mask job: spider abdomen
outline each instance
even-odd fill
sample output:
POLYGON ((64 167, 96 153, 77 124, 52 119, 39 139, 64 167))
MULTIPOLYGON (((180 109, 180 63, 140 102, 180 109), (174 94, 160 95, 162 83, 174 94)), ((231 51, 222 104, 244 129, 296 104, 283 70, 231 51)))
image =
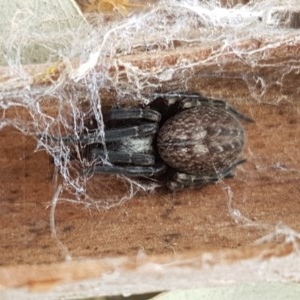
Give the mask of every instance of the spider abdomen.
POLYGON ((219 172, 223 169, 231 166, 237 159, 243 148, 245 141, 245 134, 242 126, 236 117, 226 110, 211 106, 198 106, 193 108, 187 109, 173 116, 165 122, 158 133, 157 144, 159 154, 166 164, 181 172, 206 176, 210 176, 219 172))

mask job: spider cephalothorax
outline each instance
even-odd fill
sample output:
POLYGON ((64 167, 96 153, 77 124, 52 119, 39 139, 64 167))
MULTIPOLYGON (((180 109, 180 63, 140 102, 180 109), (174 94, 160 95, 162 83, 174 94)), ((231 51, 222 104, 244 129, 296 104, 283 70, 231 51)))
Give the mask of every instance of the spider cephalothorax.
MULTIPOLYGON (((245 142, 245 132, 239 120, 253 121, 240 113, 231 106, 222 100, 208 99, 196 93, 171 93, 157 95, 156 100, 146 107, 113 108, 106 118, 104 136, 105 147, 91 132, 79 137, 79 141, 84 150, 82 154, 88 162, 89 167, 82 174, 108 173, 155 179, 173 189, 195 186, 199 186, 233 176, 232 172, 236 166, 243 162, 239 157, 245 142)), ((73 137, 63 137, 64 140, 74 141, 73 137)))

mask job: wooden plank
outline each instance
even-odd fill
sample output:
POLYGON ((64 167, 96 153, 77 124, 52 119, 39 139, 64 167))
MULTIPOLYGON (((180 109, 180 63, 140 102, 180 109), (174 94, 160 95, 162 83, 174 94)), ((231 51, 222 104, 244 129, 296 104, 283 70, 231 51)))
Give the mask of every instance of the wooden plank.
MULTIPOLYGON (((162 254, 172 258, 174 253, 227 251, 240 254, 239 258, 246 257, 255 240, 273 232, 269 246, 273 248, 274 242, 299 241, 296 232, 300 230, 299 213, 299 174, 300 164, 299 143, 300 139, 298 94, 300 46, 298 35, 291 35, 283 45, 279 37, 268 40, 246 40, 221 50, 221 46, 210 47, 196 46, 187 48, 182 45, 173 50, 124 56, 107 62, 99 62, 95 67, 98 72, 107 72, 118 83, 100 91, 105 106, 110 107, 115 101, 116 90, 123 87, 128 91, 134 91, 136 85, 128 80, 128 65, 149 73, 152 69, 154 76, 149 78, 149 83, 159 83, 159 87, 145 86, 140 92, 146 96, 158 91, 189 90, 200 91, 206 95, 226 99, 255 120, 255 124, 246 124, 248 139, 244 154, 248 161, 238 169, 236 178, 197 190, 187 190, 175 193, 160 190, 150 194, 139 193, 121 205, 108 210, 96 210, 66 202, 59 202, 56 209, 55 218, 58 237, 75 260, 81 258, 135 256, 141 251, 154 256, 162 254), (263 86, 255 83, 257 79, 263 79, 267 88, 262 95, 263 86), (173 69, 173 74, 159 72, 162 65, 164 70, 173 69), (183 68, 186 59, 191 67, 183 68), (212 59, 212 50, 218 55, 212 59)), ((1 201, 1 229, 0 258, 2 277, 17 271, 4 266, 31 264, 52 264, 66 259, 50 233, 48 205, 55 191, 55 183, 53 179, 53 166, 44 152, 34 152, 37 142, 31 137, 25 136, 8 126, 0 131, 1 201)), ((1 100, 17 101, 28 86, 37 94, 68 75, 69 69, 60 64, 54 72, 49 65, 24 67, 31 75, 28 81, 6 75, 8 70, 1 68, 1 100), (49 67, 53 72, 49 77, 49 67)), ((128 188, 112 177, 94 177, 91 189, 104 201, 108 195, 114 195, 117 200, 124 196, 128 188)), ((7 118, 22 116, 20 108, 5 111, 7 118)), ((53 116, 57 109, 50 100, 43 103, 53 116)), ((20 285, 30 285, 30 281, 25 273, 20 285)), ((43 267, 36 273, 45 274, 43 267)), ((9 284, 2 279, 3 287, 9 284)), ((24 119, 29 117, 24 110, 24 119)), ((256 253, 262 253, 259 246, 256 253)))

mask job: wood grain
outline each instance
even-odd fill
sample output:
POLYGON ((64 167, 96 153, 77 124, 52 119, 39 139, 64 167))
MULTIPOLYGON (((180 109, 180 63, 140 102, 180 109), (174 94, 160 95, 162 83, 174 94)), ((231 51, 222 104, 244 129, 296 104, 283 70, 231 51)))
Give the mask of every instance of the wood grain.
MULTIPOLYGON (((300 231, 299 215, 300 143, 298 85, 299 79, 300 46, 298 37, 291 35, 289 43, 281 44, 279 39, 245 40, 234 45, 238 52, 225 48, 216 59, 211 59, 212 50, 219 54, 218 45, 185 47, 181 45, 171 51, 148 53, 141 52, 133 55, 119 57, 111 61, 101 62, 95 66, 98 73, 103 70, 116 80, 117 84, 99 91, 102 95, 103 105, 109 107, 115 103, 116 90, 123 86, 128 90, 135 88, 126 75, 126 66, 130 65, 145 71, 154 70, 155 76, 149 79, 149 83, 158 83, 156 70, 162 66, 173 69, 172 78, 159 82, 159 88, 145 87, 141 92, 146 95, 153 93, 187 89, 201 92, 208 96, 225 99, 235 105, 242 112, 255 120, 255 124, 246 124, 247 142, 244 153, 247 163, 238 168, 236 177, 204 188, 173 193, 162 190, 148 194, 139 193, 121 205, 108 210, 98 210, 65 202, 58 202, 55 215, 57 234, 74 259, 135 256, 141 251, 151 256, 164 255, 170 256, 189 252, 198 253, 231 250, 245 258, 252 247, 257 254, 261 248, 252 246, 255 240, 274 231, 274 239, 270 240, 269 247, 286 242, 286 237, 293 232, 287 228, 300 231), (263 94, 261 85, 255 83, 257 78, 262 78, 267 87, 263 94), (180 66, 187 59, 191 66, 183 70, 180 66)), ((64 256, 50 232, 49 223, 49 204, 55 191, 53 176, 54 168, 45 152, 35 152, 36 140, 19 132, 11 127, 0 130, 0 164, 1 196, 0 263, 3 267, 0 280, 3 287, 11 283, 3 281, 8 266, 48 264, 64 261, 64 256)), ((62 64, 48 77, 49 65, 28 66, 24 68, 31 74, 29 82, 7 74, 7 69, 0 68, 0 95, 3 100, 14 100, 21 96, 26 86, 37 92, 68 77, 68 68, 62 64)), ((95 177, 91 185, 93 191, 104 198, 108 195, 122 196, 125 190, 116 178, 106 177, 95 177)), ((45 111, 54 115, 57 109, 51 101, 44 101, 45 111)), ((16 108, 6 110, 6 118, 23 115, 16 108)), ((12 285, 32 285, 25 280, 12 285)), ((28 117, 24 111, 24 119, 28 117)))

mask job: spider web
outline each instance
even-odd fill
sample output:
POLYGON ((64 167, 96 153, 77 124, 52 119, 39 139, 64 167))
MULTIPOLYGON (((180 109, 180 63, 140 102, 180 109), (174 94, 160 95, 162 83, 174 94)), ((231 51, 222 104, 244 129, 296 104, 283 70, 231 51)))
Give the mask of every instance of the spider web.
MULTIPOLYGON (((4 53, 2 59, 7 66, 1 74, 1 82, 0 105, 2 113, 0 127, 13 126, 25 134, 34 137, 37 142, 37 151, 44 150, 51 156, 58 173, 57 184, 61 192, 59 196, 60 200, 83 204, 88 207, 97 208, 110 208, 132 198, 140 190, 153 191, 157 186, 155 182, 146 184, 120 176, 82 176, 82 170, 87 167, 87 162, 83 156, 78 160, 71 159, 74 153, 80 153, 82 146, 80 142, 72 143, 58 137, 69 136, 78 137, 86 132, 92 115, 96 134, 100 143, 104 144, 104 128, 102 111, 113 105, 127 105, 148 104, 152 99, 153 93, 190 89, 195 70, 205 70, 217 64, 218 68, 210 73, 197 73, 197 79, 212 78, 224 73, 223 78, 230 80, 238 79, 247 86, 247 100, 265 104, 265 97, 275 89, 279 92, 270 104, 277 105, 289 99, 285 91, 285 80, 290 74, 299 72, 299 62, 289 55, 286 61, 270 62, 259 59, 267 52, 284 46, 291 47, 299 42, 299 37, 290 34, 290 29, 298 26, 298 15, 287 13, 298 1, 271 0, 265 1, 249 1, 249 5, 239 5, 229 9, 222 6, 222 1, 213 0, 201 1, 158 1, 127 15, 109 16, 101 13, 88 15, 75 26, 52 31, 47 28, 38 32, 32 29, 37 27, 46 20, 50 21, 47 15, 36 15, 34 11, 20 11, 12 24, 8 24, 9 31, 2 36, 1 43, 4 53), (36 66, 30 65, 26 55, 32 45, 47 49, 47 63, 36 66), (167 52, 175 51, 181 47, 185 49, 201 47, 208 49, 205 55, 197 60, 183 52, 179 57, 173 57, 167 52), (233 58, 238 59, 247 72, 240 71, 232 75, 225 70, 225 60, 233 58), (275 69, 271 77, 262 76, 257 70, 264 67, 275 69), (120 182, 118 196, 112 196, 115 180, 120 182), (263 40, 269 41, 265 45, 259 48, 252 47, 263 40)), ((235 222, 248 226, 265 226, 247 219, 232 203, 233 195, 230 187, 223 185, 227 195, 229 212, 235 222)), ((248 154, 255 159, 255 172, 266 169, 283 167, 280 163, 274 166, 264 165, 263 160, 248 149, 248 154)), ((217 91, 207 91, 207 96, 232 99, 237 103, 241 97, 236 93, 217 91)), ((277 226, 275 232, 299 239, 297 233, 288 230, 283 226, 277 226)), ((108 163, 105 153, 99 160, 103 163, 108 163)), ((294 95, 299 92, 299 87, 295 87, 294 95)))

